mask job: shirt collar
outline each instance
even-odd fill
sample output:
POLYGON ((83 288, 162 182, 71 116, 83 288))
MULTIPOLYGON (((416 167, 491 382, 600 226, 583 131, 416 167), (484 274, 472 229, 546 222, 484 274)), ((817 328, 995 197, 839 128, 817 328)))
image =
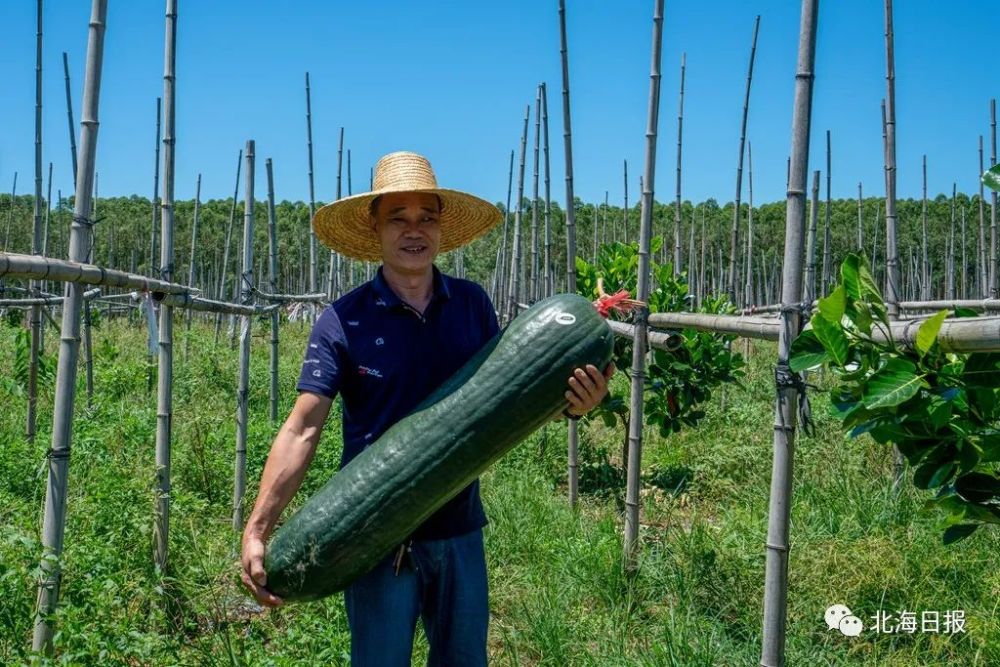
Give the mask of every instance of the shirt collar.
MULTIPOLYGON (((380 265, 372 281, 372 285, 377 303, 380 299, 387 306, 391 307, 402 305, 402 301, 390 287, 384 277, 383 272, 383 266, 380 265)), ((442 273, 436 266, 432 264, 433 278, 432 301, 440 298, 447 299, 451 298, 450 284, 451 278, 442 273)))

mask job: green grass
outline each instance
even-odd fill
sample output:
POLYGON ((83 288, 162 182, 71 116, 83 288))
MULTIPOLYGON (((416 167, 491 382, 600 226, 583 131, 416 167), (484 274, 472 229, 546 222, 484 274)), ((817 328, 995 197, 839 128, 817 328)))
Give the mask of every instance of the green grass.
MULTIPOLYGON (((493 665, 752 665, 759 659, 773 414, 773 345, 754 347, 744 388, 729 387, 725 413, 714 398, 702 427, 662 441, 648 428, 644 457, 641 570, 630 576, 621 566, 622 491, 617 485, 623 432, 595 424, 582 425, 583 492, 576 512, 566 503, 565 426, 550 423, 483 476, 482 490, 490 525, 486 530, 491 602, 490 652, 493 665)), ((183 326, 177 325, 170 572, 161 575, 152 565, 155 395, 146 395, 145 333, 121 320, 95 330, 95 397, 88 411, 81 372, 70 469, 61 602, 56 615, 56 663, 90 665, 263 665, 348 664, 349 638, 341 596, 258 614, 249 613, 237 577, 238 536, 229 527, 235 438, 236 355, 225 340, 215 347, 213 325, 196 325, 185 362, 183 326)), ((926 494, 906 488, 898 498, 891 493, 891 452, 867 439, 846 440, 826 413, 826 398, 813 396, 816 436, 798 438, 795 451, 786 654, 788 665, 1000 665, 1000 622, 998 618, 997 531, 985 528, 957 546, 944 547, 936 518, 919 511, 926 494), (823 612, 834 603, 845 602, 867 624, 876 611, 964 609, 967 621, 965 634, 864 635, 853 640, 825 628, 823 612)), ((39 408, 39 436, 33 446, 24 439, 25 399, 0 385, 0 605, 0 665, 42 662, 29 651, 51 419, 52 386, 44 386, 39 408)), ((258 326, 253 341, 248 454, 249 504, 277 426, 267 419, 267 338, 258 326)), ((286 323, 281 340, 281 414, 290 408, 308 328, 286 323)), ((335 409, 296 506, 335 472, 340 454, 340 415, 335 409)), ((16 328, 0 322, 0 378, 12 378, 16 328)), ((426 660, 426 644, 419 629, 414 665, 426 660)), ((49 330, 46 343, 52 355, 57 339, 49 330)))

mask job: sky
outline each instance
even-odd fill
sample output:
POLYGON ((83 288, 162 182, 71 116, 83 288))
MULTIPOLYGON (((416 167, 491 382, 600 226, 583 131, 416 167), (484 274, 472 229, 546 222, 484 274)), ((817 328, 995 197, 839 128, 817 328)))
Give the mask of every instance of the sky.
MULTIPOLYGON (((534 105, 537 84, 547 83, 552 198, 565 203, 562 91, 557 0, 514 0, 490 3, 455 0, 352 2, 326 0, 179 2, 177 50, 176 199, 191 199, 200 172, 203 199, 232 196, 237 156, 247 139, 256 140, 258 198, 265 194, 264 158, 273 158, 277 199, 308 200, 304 77, 310 72, 317 201, 335 197, 338 133, 344 127, 345 143, 343 194, 347 194, 346 148, 351 150, 353 193, 367 190, 370 167, 383 153, 411 149, 429 157, 441 186, 466 190, 496 203, 506 199, 510 150, 519 150, 526 105, 534 105)), ((748 123, 755 203, 784 199, 801 3, 790 0, 718 0, 714 2, 666 2, 655 192, 660 201, 674 198, 680 61, 686 53, 682 197, 693 201, 734 199, 741 115, 754 18, 761 16, 748 123)), ((1000 19, 1000 2, 912 0, 895 4, 898 192, 900 197, 920 197, 922 155, 927 154, 929 194, 978 190, 978 136, 984 134, 989 164, 989 100, 995 94, 992 46, 1000 19)), ((628 161, 630 203, 637 202, 644 161, 654 0, 566 0, 575 195, 587 201, 623 201, 623 160, 628 161)), ((832 197, 856 197, 859 180, 868 196, 884 195, 880 101, 885 96, 884 4, 876 0, 825 0, 819 13, 810 167, 825 172, 825 132, 832 132, 832 197)), ((100 196, 153 193, 156 98, 163 95, 164 2, 109 0, 97 156, 100 196)), ((0 191, 9 192, 16 171, 19 194, 33 191, 35 36, 35 1, 0 1, 0 191)), ((90 5, 86 0, 45 0, 43 12, 43 161, 54 163, 53 194, 73 190, 62 54, 68 54, 77 137, 90 5)), ((534 111, 532 107, 525 168, 525 196, 531 194, 534 111)))

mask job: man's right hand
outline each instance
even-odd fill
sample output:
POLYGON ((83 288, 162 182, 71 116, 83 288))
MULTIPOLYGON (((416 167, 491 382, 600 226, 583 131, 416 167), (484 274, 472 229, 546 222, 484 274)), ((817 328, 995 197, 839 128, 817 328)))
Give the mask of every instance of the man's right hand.
POLYGON ((241 578, 244 584, 260 604, 269 607, 277 607, 283 604, 284 600, 275 595, 266 588, 266 573, 263 562, 265 547, 263 540, 255 535, 245 534, 243 538, 241 560, 242 565, 241 578))

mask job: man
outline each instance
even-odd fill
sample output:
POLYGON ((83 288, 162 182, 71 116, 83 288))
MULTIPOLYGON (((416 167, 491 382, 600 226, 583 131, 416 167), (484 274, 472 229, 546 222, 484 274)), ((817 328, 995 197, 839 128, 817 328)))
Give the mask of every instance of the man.
MULTIPOLYGON (((459 368, 499 331, 495 311, 483 288, 472 282, 443 275, 432 263, 438 252, 454 249, 485 233, 502 218, 496 207, 472 195, 438 187, 428 161, 415 153, 399 152, 382 157, 375 169, 373 191, 339 200, 318 210, 313 221, 314 232, 326 245, 346 256, 383 263, 373 279, 334 302, 315 322, 297 388, 301 394, 276 437, 263 470, 258 498, 243 535, 242 580, 261 604, 278 607, 283 601, 267 590, 263 559, 266 541, 282 511, 298 489, 314 452, 336 393, 343 395, 343 466, 413 408, 459 368)), ((485 666, 488 619, 487 580, 482 529, 486 522, 477 479, 420 525, 407 541, 344 591, 351 636, 352 664, 385 667, 410 664, 416 620, 421 616, 430 647, 430 665, 485 666)), ((615 371, 611 363, 603 374, 591 364, 568 379, 566 416, 574 419, 592 409, 607 393, 606 379, 615 371)))

